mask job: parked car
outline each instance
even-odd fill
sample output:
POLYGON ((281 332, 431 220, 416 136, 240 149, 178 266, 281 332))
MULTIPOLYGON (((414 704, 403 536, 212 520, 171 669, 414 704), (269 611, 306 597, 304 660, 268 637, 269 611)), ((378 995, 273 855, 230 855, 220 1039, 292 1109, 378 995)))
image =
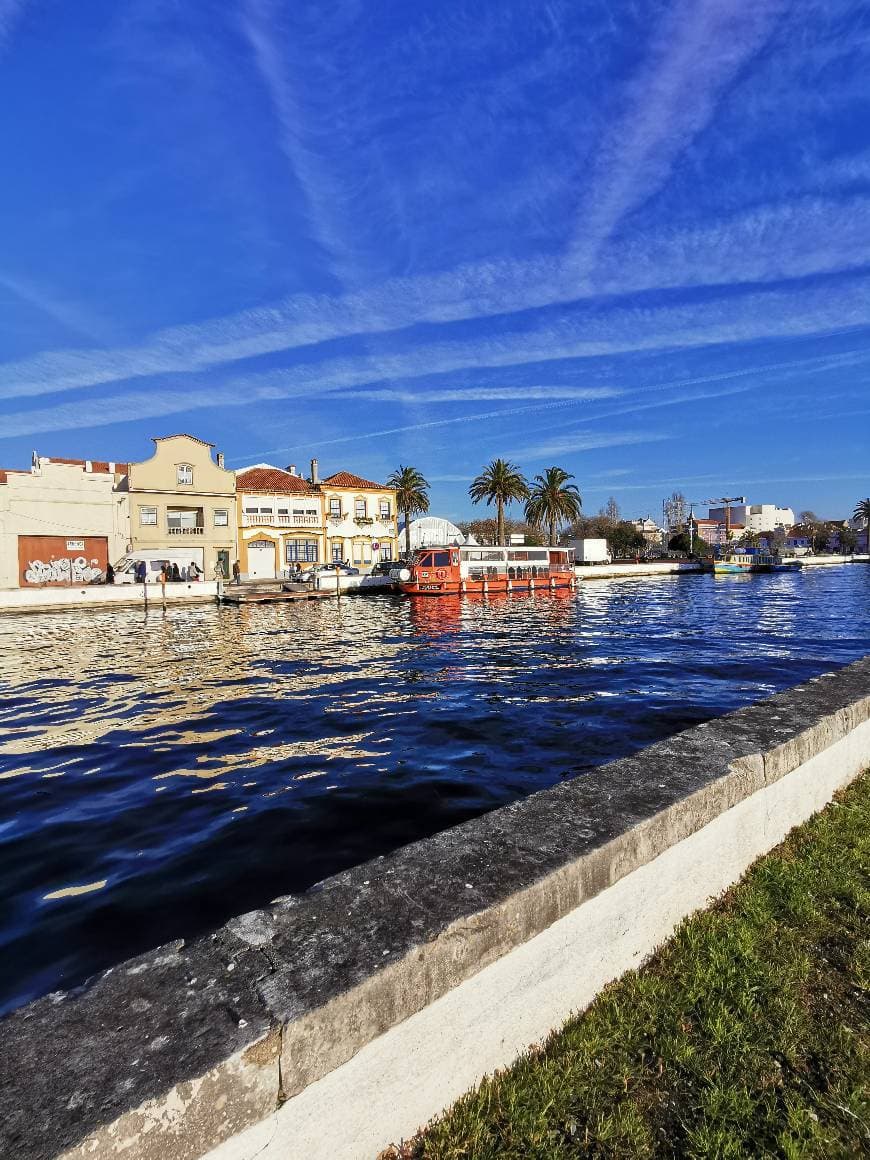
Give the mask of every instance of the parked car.
POLYGON ((372 568, 370 574, 373 576, 390 576, 392 571, 396 566, 395 560, 384 560, 375 564, 372 568))
POLYGON ((345 562, 339 563, 327 563, 318 565, 305 572, 302 578, 305 582, 309 582, 313 583, 318 577, 325 576, 334 576, 337 574, 341 576, 359 575, 361 570, 350 565, 345 562))

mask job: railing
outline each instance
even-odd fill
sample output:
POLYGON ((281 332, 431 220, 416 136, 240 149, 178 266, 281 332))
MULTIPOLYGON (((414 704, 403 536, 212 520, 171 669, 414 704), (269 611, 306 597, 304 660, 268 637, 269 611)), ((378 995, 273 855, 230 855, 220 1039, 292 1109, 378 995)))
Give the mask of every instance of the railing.
POLYGON ((290 516, 286 515, 252 514, 242 514, 242 527, 261 526, 278 526, 285 527, 308 526, 314 527, 319 526, 321 521, 319 515, 290 516))
POLYGON ((168 535, 198 535, 200 536, 204 534, 204 526, 184 526, 178 527, 168 526, 168 535))
POLYGON ((373 525, 374 521, 373 517, 361 516, 354 516, 354 523, 359 526, 368 526, 373 525))
POLYGON ((348 517, 348 512, 341 511, 340 513, 330 512, 327 515, 328 520, 333 523, 341 522, 348 517))

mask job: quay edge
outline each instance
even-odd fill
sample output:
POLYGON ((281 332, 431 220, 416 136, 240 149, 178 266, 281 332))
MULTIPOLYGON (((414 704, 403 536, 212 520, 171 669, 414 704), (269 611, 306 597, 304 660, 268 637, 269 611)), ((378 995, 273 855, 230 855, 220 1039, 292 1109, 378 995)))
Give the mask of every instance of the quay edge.
POLYGON ((189 944, 175 943, 121 964, 75 992, 46 996, 0 1021, 0 1154, 40 1160, 102 1160, 128 1154, 143 1160, 238 1160, 247 1156, 370 1157, 391 1141, 410 1134, 484 1074, 505 1064, 661 943, 681 919, 736 880, 750 864, 870 763, 870 657, 826 675, 335 877, 302 895, 283 898, 189 944))

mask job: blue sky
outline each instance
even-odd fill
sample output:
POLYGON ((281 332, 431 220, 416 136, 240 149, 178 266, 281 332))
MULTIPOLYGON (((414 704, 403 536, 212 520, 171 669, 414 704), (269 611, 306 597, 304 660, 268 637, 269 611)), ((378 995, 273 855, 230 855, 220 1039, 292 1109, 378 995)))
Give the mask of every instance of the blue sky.
POLYGON ((320 461, 322 472, 345 468, 378 479, 402 462, 416 465, 432 482, 433 511, 456 518, 471 514, 466 485, 488 459, 506 455, 531 475, 554 463, 574 472, 592 513, 613 493, 627 515, 654 514, 674 487, 696 500, 725 493, 841 515, 870 490, 870 8, 856 0, 588 0, 379 1, 167 0, 0 0, 0 466, 27 466, 33 447, 43 454, 123 460, 147 457, 152 436, 188 430, 224 449, 228 465, 320 461))

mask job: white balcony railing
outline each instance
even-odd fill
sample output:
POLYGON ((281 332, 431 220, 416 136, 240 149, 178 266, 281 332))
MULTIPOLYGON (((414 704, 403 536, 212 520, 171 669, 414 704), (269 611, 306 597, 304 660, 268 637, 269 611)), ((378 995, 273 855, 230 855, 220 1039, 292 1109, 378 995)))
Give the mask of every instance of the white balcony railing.
POLYGON ((187 535, 202 536, 204 533, 204 526, 168 526, 168 535, 187 535))
POLYGON ((242 514, 242 527, 263 526, 294 527, 318 527, 321 522, 319 515, 298 515, 242 514))

